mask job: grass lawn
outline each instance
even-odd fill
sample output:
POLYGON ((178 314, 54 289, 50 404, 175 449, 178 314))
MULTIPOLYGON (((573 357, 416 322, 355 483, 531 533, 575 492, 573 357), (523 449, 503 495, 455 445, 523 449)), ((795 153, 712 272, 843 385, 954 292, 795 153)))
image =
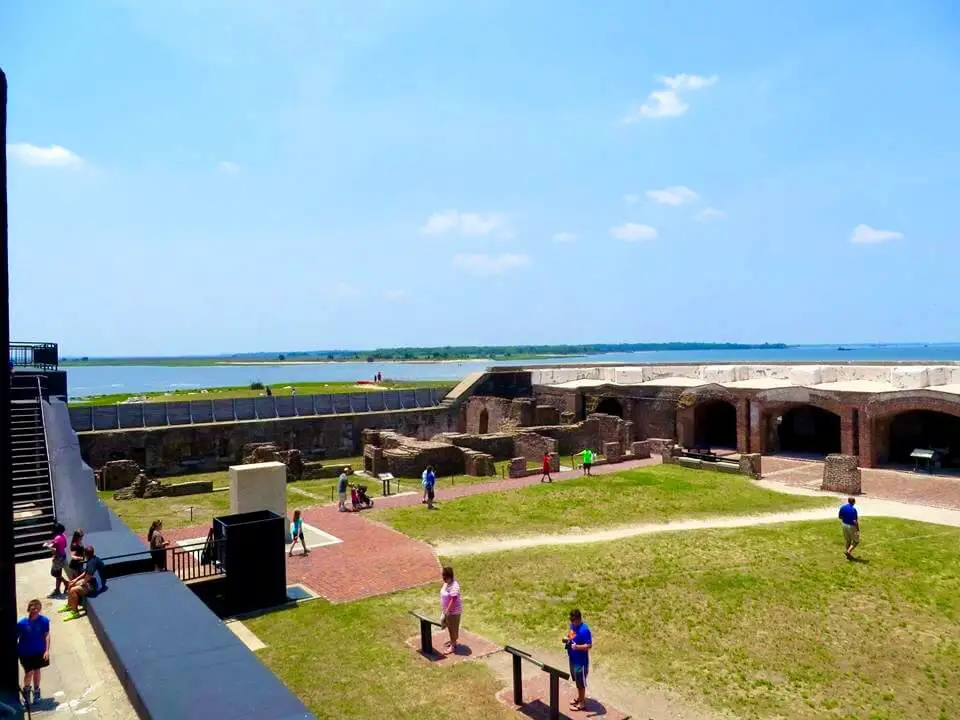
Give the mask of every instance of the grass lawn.
MULTIPOLYGON (((100 497, 132 530, 145 533, 154 519, 161 519, 167 529, 192 526, 208 522, 212 517, 229 513, 230 504, 228 491, 169 497, 117 501, 113 499, 113 491, 99 492, 100 497)), ((287 485, 287 506, 290 513, 297 508, 304 508, 334 501, 337 477, 296 481, 287 485)), ((228 470, 209 473, 197 473, 161 479, 166 484, 188 481, 212 480, 214 488, 229 488, 230 480, 228 470)), ((493 481, 499 478, 481 478, 459 475, 454 477, 445 476, 437 479, 437 488, 445 488, 469 483, 493 481)), ((362 469, 363 457, 357 456, 324 461, 324 465, 345 466, 362 469)), ((356 476, 354 482, 367 485, 370 496, 375 499, 382 493, 380 481, 356 476)), ((400 491, 420 490, 420 478, 401 478, 400 491)))
POLYGON ((660 522, 677 518, 746 514, 804 509, 834 504, 834 499, 785 495, 758 487, 742 476, 690 469, 672 465, 660 465, 617 473, 559 481, 553 484, 535 485, 519 490, 483 494, 442 502, 439 512, 425 513, 418 506, 375 511, 377 518, 410 536, 430 541, 487 535, 510 536, 558 531, 568 527, 595 528, 642 522, 660 522))
POLYGON ((465 626, 496 641, 554 650, 568 609, 580 606, 594 633, 594 667, 626 686, 666 686, 687 697, 747 718, 862 718, 914 720, 960 718, 960 529, 885 518, 865 518, 860 555, 870 562, 850 563, 843 558, 839 524, 830 520, 731 530, 710 530, 648 536, 615 543, 536 549, 456 558, 456 572, 465 593, 465 626))
MULTIPOLYGON (((356 720, 390 718, 417 720, 507 720, 516 716, 493 699, 500 686, 491 670, 480 662, 466 662, 453 666, 440 666, 423 661, 403 642, 418 632, 417 623, 406 613, 417 605, 421 591, 415 591, 335 606, 323 600, 311 601, 291 610, 272 613, 243 621, 268 647, 256 654, 320 718, 356 720)), ((431 614, 436 615, 435 587, 431 614)))
MULTIPOLYGON (((148 402, 226 399, 257 397, 265 394, 263 389, 252 389, 248 386, 201 389, 190 389, 165 392, 110 394, 69 400, 71 405, 88 406, 110 405, 123 402, 132 397, 143 398, 148 402)), ((449 381, 396 381, 385 379, 380 385, 358 385, 353 382, 287 382, 270 384, 271 392, 276 396, 291 395, 294 387, 300 395, 375 392, 386 390, 426 388, 451 388, 456 384, 449 381)))

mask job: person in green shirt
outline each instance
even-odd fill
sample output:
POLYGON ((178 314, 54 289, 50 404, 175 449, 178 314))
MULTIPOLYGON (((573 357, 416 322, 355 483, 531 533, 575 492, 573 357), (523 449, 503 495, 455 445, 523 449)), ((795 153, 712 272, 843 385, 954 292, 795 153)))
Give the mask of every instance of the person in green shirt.
POLYGON ((594 454, 592 450, 588 448, 586 448, 578 454, 582 456, 583 474, 586 475, 591 475, 591 470, 594 459, 594 454))

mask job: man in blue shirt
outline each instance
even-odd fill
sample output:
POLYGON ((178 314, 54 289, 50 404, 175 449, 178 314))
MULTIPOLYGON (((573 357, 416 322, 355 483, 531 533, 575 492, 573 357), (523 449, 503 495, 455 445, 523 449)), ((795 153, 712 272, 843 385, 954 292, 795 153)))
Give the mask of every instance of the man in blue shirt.
POLYGON ((34 704, 41 700, 40 686, 41 668, 49 666, 50 634, 50 620, 41 613, 42 605, 40 599, 33 599, 27 605, 27 616, 19 620, 17 626, 17 654, 24 671, 22 694, 25 706, 31 702, 30 690, 32 685, 32 700, 34 704))
POLYGON ((848 496, 848 503, 840 507, 838 516, 841 521, 845 543, 845 554, 848 559, 854 559, 852 552, 856 548, 860 541, 860 531, 858 517, 858 512, 855 508, 855 498, 848 496))
POLYGON ((586 683, 589 667, 589 652, 592 647, 592 636, 589 627, 582 620, 582 614, 579 609, 575 609, 570 612, 570 628, 564 642, 569 658, 571 676, 575 683, 578 691, 578 698, 569 705, 571 709, 577 711, 585 711, 586 695, 586 683))
POLYGON ((426 469, 423 482, 426 493, 428 509, 434 509, 436 475, 432 466, 428 466, 426 469))

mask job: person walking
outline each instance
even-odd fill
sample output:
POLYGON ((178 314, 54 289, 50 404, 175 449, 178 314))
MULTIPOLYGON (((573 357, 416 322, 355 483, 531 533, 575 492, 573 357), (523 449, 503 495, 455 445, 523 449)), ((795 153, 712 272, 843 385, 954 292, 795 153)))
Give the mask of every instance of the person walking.
POLYGON ((841 506, 837 515, 841 521, 845 545, 845 556, 850 560, 854 560, 853 551, 860 543, 860 529, 858 517, 858 512, 855 507, 855 497, 848 497, 847 503, 841 506))
POLYGON ((156 519, 151 525, 147 533, 148 544, 155 566, 158 571, 167 571, 167 550, 169 543, 165 539, 162 531, 163 525, 162 520, 156 519))
POLYGON ((589 668, 589 653, 592 648, 592 634, 587 624, 583 622, 581 610, 573 609, 569 615, 570 624, 568 633, 563 642, 569 657, 570 674, 577 688, 578 694, 576 699, 570 703, 570 708, 575 711, 585 711, 586 697, 586 685, 589 668))
POLYGON ((306 545, 304 536, 302 519, 300 510, 296 509, 293 514, 291 525, 291 531, 292 541, 289 553, 289 557, 293 557, 293 549, 299 540, 303 551, 303 555, 307 555, 310 551, 306 545))
POLYGON ((551 459, 549 453, 544 453, 542 460, 542 474, 540 482, 552 482, 551 471, 551 459))
POLYGON ((590 476, 592 467, 594 460, 594 452, 589 448, 585 448, 580 454, 582 457, 583 475, 590 476))
POLYGON ((432 466, 428 466, 425 473, 424 481, 426 494, 427 509, 434 509, 436 475, 432 466))
POLYGON ((50 620, 41 614, 42 606, 40 599, 32 599, 27 606, 27 615, 17 622, 17 655, 24 672, 24 678, 21 692, 24 704, 37 703, 41 700, 40 682, 41 678, 41 669, 49 665, 50 649, 50 620))
POLYGON ((339 477, 338 484, 339 504, 338 508, 340 512, 347 512, 346 502, 347 498, 347 489, 349 480, 348 475, 349 468, 345 467, 339 477))
POLYGON ((446 654, 455 653, 458 643, 459 633, 462 610, 462 603, 460 587, 454 576, 454 572, 451 566, 442 567, 442 585, 440 593, 441 611, 441 627, 446 629, 450 640, 445 643, 446 654))

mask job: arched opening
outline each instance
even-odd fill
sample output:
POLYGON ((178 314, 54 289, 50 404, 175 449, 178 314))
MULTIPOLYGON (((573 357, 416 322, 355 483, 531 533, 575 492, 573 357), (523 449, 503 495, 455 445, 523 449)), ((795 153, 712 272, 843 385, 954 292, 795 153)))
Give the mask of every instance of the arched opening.
POLYGON ((960 417, 941 412, 922 410, 902 412, 891 419, 889 430, 889 463, 914 466, 914 459, 909 456, 916 449, 936 451, 940 466, 946 468, 960 468, 960 417))
POLYGON ((736 408, 732 403, 722 400, 711 400, 696 405, 694 411, 694 435, 696 447, 704 449, 737 449, 737 415, 736 408))
POLYGON ((841 421, 839 416, 826 410, 811 405, 802 405, 786 411, 777 420, 777 435, 780 452, 807 455, 823 456, 841 451, 841 421))
POLYGON ((489 427, 489 413, 487 409, 483 408, 479 415, 478 429, 478 433, 482 435, 488 433, 489 427))
POLYGON ((623 409, 622 405, 618 399, 610 397, 604 397, 598 404, 595 411, 597 413, 610 415, 622 418, 623 416, 623 409))

